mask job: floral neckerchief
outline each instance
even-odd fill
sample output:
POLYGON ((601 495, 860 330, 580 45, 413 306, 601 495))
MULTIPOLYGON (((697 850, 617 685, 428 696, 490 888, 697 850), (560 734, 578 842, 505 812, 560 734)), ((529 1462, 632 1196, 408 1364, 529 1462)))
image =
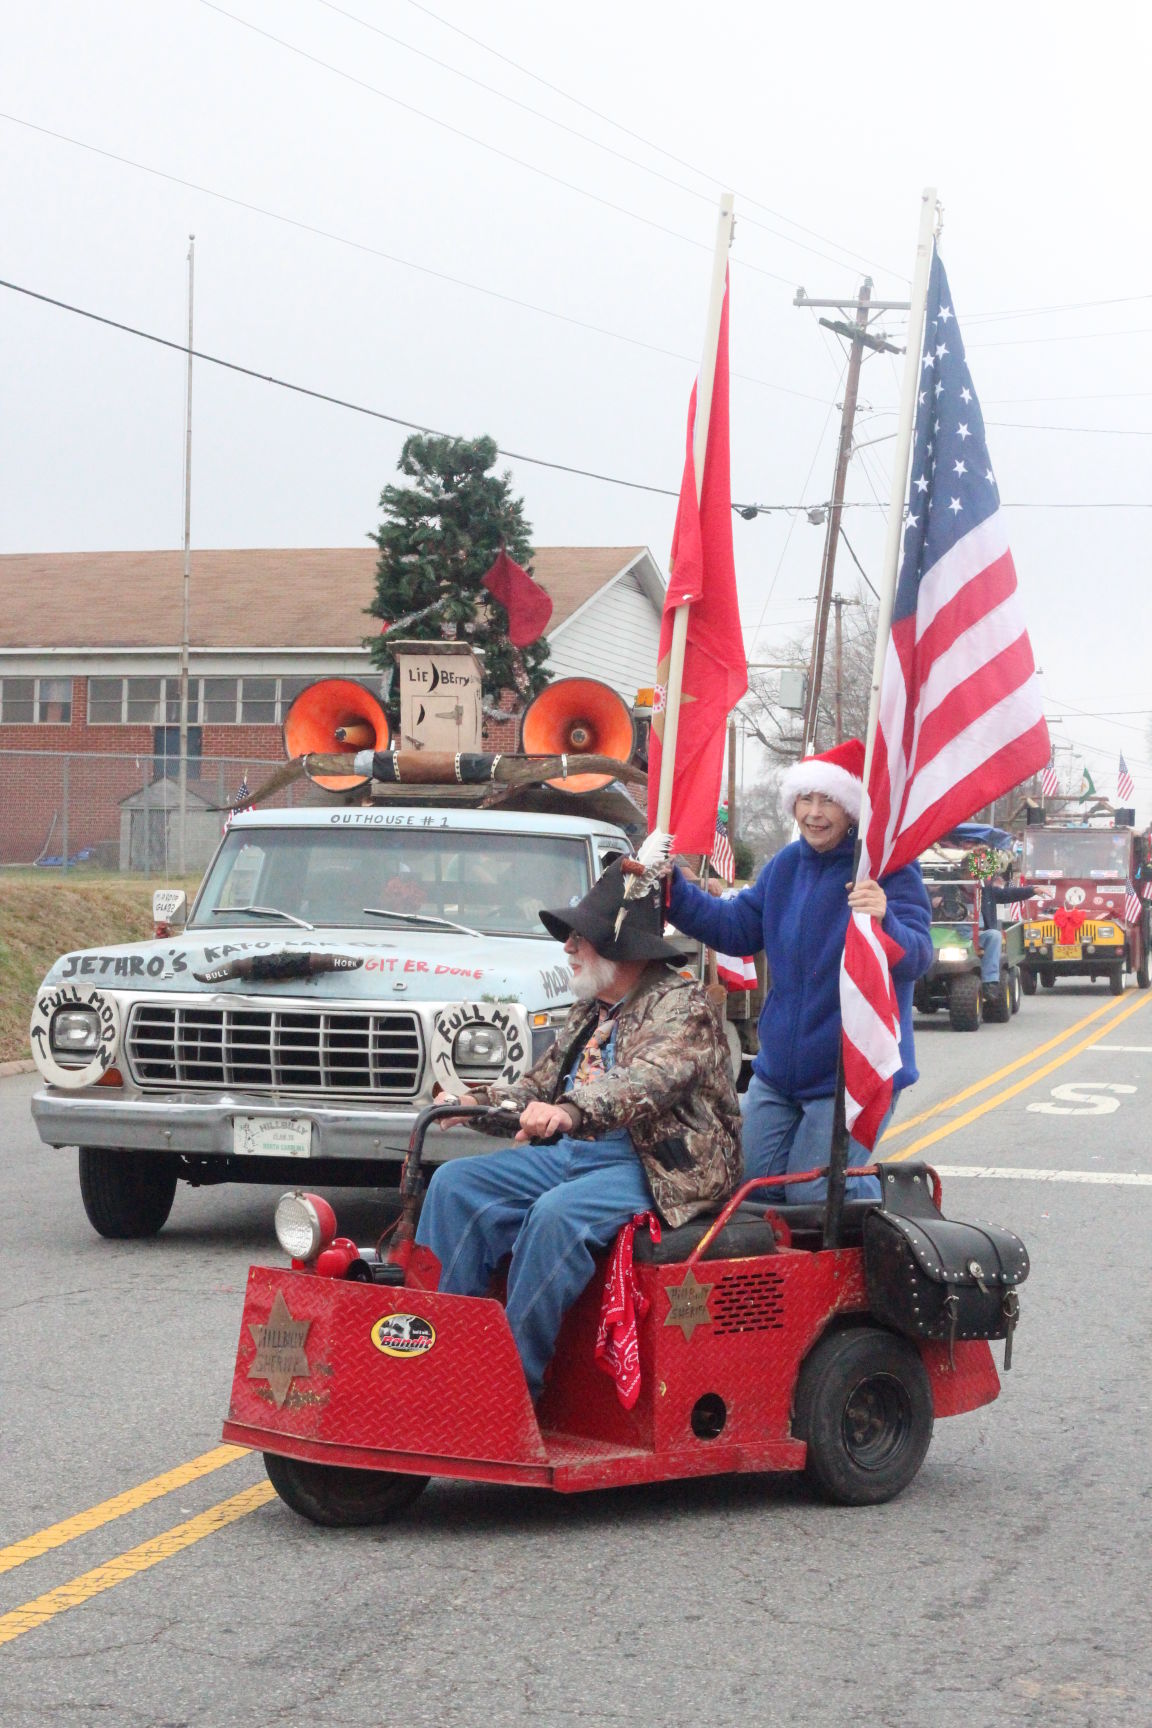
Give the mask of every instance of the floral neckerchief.
POLYGON ((609 1069, 605 1059, 605 1047, 611 1038, 615 1029, 615 1018, 621 1003, 610 1006, 598 1002, 599 1018, 569 1075, 566 1090, 589 1084, 603 1078, 609 1069))

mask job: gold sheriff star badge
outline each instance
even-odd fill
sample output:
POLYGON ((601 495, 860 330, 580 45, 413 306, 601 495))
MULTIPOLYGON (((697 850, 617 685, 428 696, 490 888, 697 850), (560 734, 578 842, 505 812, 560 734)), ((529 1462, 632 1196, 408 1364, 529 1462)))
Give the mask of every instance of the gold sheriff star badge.
POLYGON ((249 1329, 256 1345, 256 1354, 248 1373, 248 1378, 267 1379, 277 1407, 284 1405, 294 1377, 309 1377, 311 1372, 303 1345, 312 1322, 308 1320, 294 1320, 289 1311, 282 1292, 278 1290, 266 1325, 249 1323, 249 1329))
POLYGON ((664 1326, 680 1326, 687 1341, 691 1339, 696 1326, 712 1324, 712 1317, 709 1311, 708 1300, 714 1285, 697 1283, 693 1272, 689 1271, 680 1286, 665 1286, 665 1292, 670 1302, 670 1310, 665 1319, 664 1326))

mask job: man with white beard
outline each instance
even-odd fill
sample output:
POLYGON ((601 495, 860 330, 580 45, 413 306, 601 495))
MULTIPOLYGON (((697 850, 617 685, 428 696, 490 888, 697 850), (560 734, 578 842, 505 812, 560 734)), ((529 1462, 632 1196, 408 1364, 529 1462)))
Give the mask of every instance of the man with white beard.
POLYGON ((515 1085, 479 1087, 458 1102, 503 1106, 519 1115, 518 1145, 492 1154, 453 1160, 438 1167, 429 1186, 416 1236, 441 1261, 440 1291, 483 1296, 500 1261, 509 1254, 506 1311, 533 1399, 538 1397, 563 1316, 591 1278, 595 1253, 607 1247, 622 1226, 651 1209, 671 1228, 726 1200, 741 1178, 740 1114, 721 1017, 701 986, 671 969, 682 954, 663 939, 663 888, 626 901, 624 874, 619 863, 612 865, 577 906, 539 913, 548 932, 564 944, 577 1001, 550 1049, 515 1085), (558 1137, 553 1145, 522 1144, 558 1137))

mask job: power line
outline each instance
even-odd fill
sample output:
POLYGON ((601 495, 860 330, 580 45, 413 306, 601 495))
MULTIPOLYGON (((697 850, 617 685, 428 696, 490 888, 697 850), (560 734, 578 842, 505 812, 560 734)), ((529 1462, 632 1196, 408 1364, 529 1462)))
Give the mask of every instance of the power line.
POLYGON ((1152 436, 1152 429, 1134 428, 1116 428, 1052 425, 1033 423, 1020 423, 987 421, 985 425, 1008 429, 1020 429, 1032 431, 1080 434, 1092 434, 1134 436, 1152 436))
MULTIPOLYGON (((270 385, 359 414, 431 436, 452 438, 457 435, 268 374, 63 301, 0 278, 0 287, 165 348, 270 385)), ((500 445, 500 454, 507 459, 667 497, 679 498, 679 490, 626 479, 514 451, 500 445)), ((798 513, 808 508, 802 504, 757 505, 757 511, 798 513)))
MULTIPOLYGON (((417 0, 406 0, 410 6, 543 87, 668 160, 719 186, 721 178, 675 154, 541 76, 417 0)), ((841 245, 830 237, 803 225, 742 191, 735 193, 741 202, 832 246, 849 258, 903 281, 908 281, 907 273, 893 269, 841 245)))
POLYGON ((1122 304, 1129 304, 1152 299, 1152 293, 1142 293, 1133 295, 1014 309, 998 312, 969 312, 965 314, 965 326, 974 322, 985 323, 1052 314, 1122 304))
MULTIPOLYGON (((1095 339, 1115 339, 1147 334, 1152 334, 1152 326, 1108 331, 1084 332, 974 342, 965 345, 970 348, 984 348, 1056 343, 1095 339)), ((202 0, 206 5, 210 0, 202 0)))
MULTIPOLYGON (((336 66, 218 5, 215 0, 200 0, 201 5, 264 39, 354 85, 494 155, 565 189, 650 228, 699 249, 711 252, 712 248, 708 242, 700 241, 563 178, 420 108, 415 105, 336 66)), ((792 286, 792 279, 745 260, 743 267, 768 278, 792 286)))
MULTIPOLYGON (((0 111, 0 119, 140 172, 323 239, 429 277, 527 311, 666 357, 697 364, 698 357, 667 349, 601 325, 520 298, 432 267, 193 181, 6 112, 0 111)), ((824 405, 824 398, 735 370, 730 375, 745 382, 824 405)))

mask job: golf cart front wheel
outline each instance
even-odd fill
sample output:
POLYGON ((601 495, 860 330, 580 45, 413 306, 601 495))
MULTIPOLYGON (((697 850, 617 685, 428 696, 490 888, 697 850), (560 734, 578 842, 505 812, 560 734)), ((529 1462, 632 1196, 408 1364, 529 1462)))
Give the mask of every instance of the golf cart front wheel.
POLYGON ((325 1528, 382 1524, 414 1503, 429 1482, 429 1476, 322 1465, 265 1452, 264 1461, 268 1477, 281 1500, 296 1513, 325 1528))
POLYGON ((815 1346, 801 1368, 795 1399, 795 1432, 808 1443, 805 1473, 810 1483, 827 1499, 843 1505, 876 1505, 897 1496, 915 1478, 927 1451, 933 1431, 933 1400, 929 1379, 918 1351, 909 1341, 876 1327, 856 1327, 829 1334, 815 1346))
POLYGON ((1038 988, 1038 981, 1036 972, 1030 968, 1024 967, 1021 974, 1021 983, 1024 994, 1030 996, 1036 995, 1038 988))

